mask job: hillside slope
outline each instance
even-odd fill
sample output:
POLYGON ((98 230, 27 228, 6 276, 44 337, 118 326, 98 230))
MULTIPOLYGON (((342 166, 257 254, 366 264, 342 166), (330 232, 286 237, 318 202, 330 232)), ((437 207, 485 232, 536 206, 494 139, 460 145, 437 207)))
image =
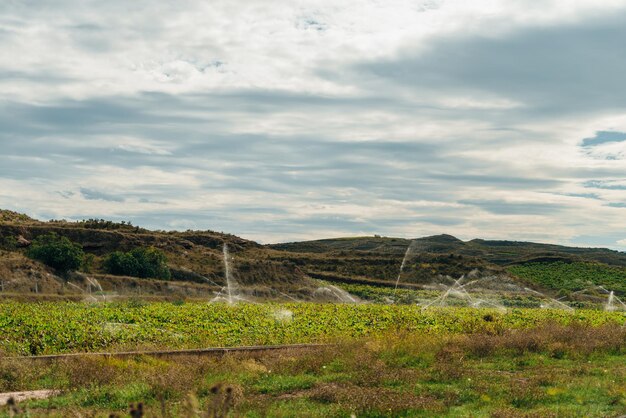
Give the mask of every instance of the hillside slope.
POLYGON ((339 251, 362 252, 403 255, 411 243, 415 252, 425 252, 439 254, 453 254, 480 258, 495 264, 502 265, 539 261, 544 258, 548 259, 585 260, 601 262, 609 265, 626 266, 626 253, 603 248, 568 247, 559 245, 528 242, 487 240, 479 239, 464 242, 453 236, 444 234, 420 238, 410 239, 379 237, 363 237, 328 239, 300 242, 273 244, 268 247, 278 250, 301 253, 335 253, 339 251))
POLYGON ((577 291, 593 285, 609 286, 620 293, 626 291, 626 253, 602 248, 584 248, 527 242, 486 240, 478 239, 464 242, 450 235, 437 235, 410 240, 375 236, 332 239, 276 244, 268 246, 277 252, 272 255, 277 259, 292 261, 314 276, 342 280, 347 277, 363 279, 367 278, 391 282, 397 280, 399 273, 401 283, 430 284, 440 281, 446 276, 456 278, 471 272, 480 276, 499 276, 504 281, 513 281, 523 286, 530 285, 549 291, 577 291), (400 274, 400 265, 406 254, 405 267, 400 274))
MULTIPOLYGON (((86 272, 92 277, 96 277, 105 289, 114 281, 112 277, 103 274, 102 261, 106 255, 114 251, 128 251, 137 247, 155 247, 165 252, 172 275, 172 281, 179 285, 207 286, 206 295, 224 285, 224 265, 222 251, 224 244, 228 244, 233 259, 235 280, 243 286, 256 287, 260 293, 265 286, 275 289, 307 286, 312 287, 307 276, 290 261, 272 260, 262 254, 268 251, 257 243, 231 235, 209 231, 193 231, 179 232, 151 231, 126 224, 121 224, 100 220, 78 222, 56 221, 42 222, 7 211, 0 211, 0 245, 5 249, 0 255, 0 271, 14 279, 19 276, 21 282, 42 272, 54 275, 53 271, 23 256, 24 248, 31 241, 42 234, 55 233, 81 245, 84 251, 94 257, 93 266, 86 272), (22 274, 13 261, 16 257, 28 262, 31 274, 22 274)), ((7 289, 19 292, 31 288, 26 286, 16 286, 14 282, 12 287, 7 285, 7 289)), ((46 289, 53 293, 59 291, 58 286, 49 285, 46 289)), ((71 283, 81 282, 80 277, 74 277, 71 283)), ((144 290, 156 287, 143 283, 144 290)), ((129 277, 127 284, 132 282, 129 277)), ((57 281, 64 282, 57 277, 57 281)))
POLYGON ((93 284, 88 278, 96 279, 105 289, 128 294, 157 295, 161 294, 194 297, 210 296, 225 284, 224 275, 223 245, 228 243, 233 259, 235 281, 259 296, 283 292, 305 296, 321 285, 315 279, 336 282, 370 284, 378 286, 394 286, 398 280, 401 287, 432 287, 442 283, 449 284, 463 275, 491 279, 480 281, 498 289, 533 287, 543 291, 576 291, 595 284, 606 286, 620 293, 626 292, 626 253, 600 248, 580 248, 525 242, 480 240, 462 241, 450 235, 438 235, 410 240, 378 236, 329 239, 269 245, 265 246, 233 235, 209 231, 152 231, 128 224, 101 220, 90 220, 77 222, 55 221, 42 222, 15 212, 0 210, 0 278, 4 282, 5 292, 34 292, 63 293, 71 290, 67 286, 78 286, 91 292, 93 284), (71 279, 56 277, 54 271, 24 256, 24 249, 35 237, 52 232, 66 237, 82 246, 85 252, 92 255, 93 263, 71 279), (165 252, 172 275, 169 281, 110 276, 103 269, 102 260, 111 252, 152 246, 165 252))

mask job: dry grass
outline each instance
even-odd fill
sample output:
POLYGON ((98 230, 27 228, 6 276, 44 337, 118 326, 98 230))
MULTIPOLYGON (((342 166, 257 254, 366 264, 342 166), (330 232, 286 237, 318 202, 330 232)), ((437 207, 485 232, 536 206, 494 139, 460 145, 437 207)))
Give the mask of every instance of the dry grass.
MULTIPOLYGON (((381 416, 447 414, 469 402, 476 407, 486 407, 494 417, 558 416, 548 407, 552 394, 558 397, 567 385, 575 391, 606 386, 605 401, 614 411, 625 405, 623 391, 616 382, 626 374, 626 370, 598 371, 598 366, 590 361, 560 363, 562 358, 579 359, 583 356, 623 355, 626 345, 626 329, 618 326, 585 327, 549 324, 532 330, 508 331, 500 335, 476 334, 469 336, 439 336, 414 333, 390 334, 384 337, 345 341, 336 346, 318 347, 306 351, 284 350, 280 352, 232 353, 219 357, 188 356, 156 358, 142 356, 126 359, 82 357, 51 362, 0 361, 0 391, 40 389, 43 381, 50 389, 62 389, 65 401, 38 402, 35 407, 26 406, 32 416, 90 416, 94 413, 123 417, 130 413, 129 404, 133 403, 132 416, 171 417, 212 417, 241 416, 253 410, 262 416, 344 416, 351 413, 381 416), (491 362, 506 362, 508 371, 482 367, 491 362), (526 366, 529 356, 543 359, 541 365, 526 366)), ((593 392, 589 395, 590 403, 599 393, 593 392)), ((590 416, 602 416, 598 413, 585 413, 590 416)))
POLYGON ((520 355, 527 353, 542 352, 547 352, 557 359, 567 355, 588 355, 596 351, 600 351, 619 354, 626 347, 626 327, 610 324, 594 327, 577 324, 566 326, 553 323, 548 323, 532 329, 508 330, 501 335, 477 334, 470 336, 461 336, 455 339, 453 343, 466 353, 478 357, 486 357, 498 351, 507 350, 520 355))
POLYGON ((402 411, 413 409, 430 409, 439 406, 436 400, 430 397, 420 396, 408 391, 402 392, 385 388, 375 387, 367 387, 359 386, 348 383, 340 385, 333 383, 319 385, 308 393, 307 396, 312 399, 320 402, 337 404, 347 409, 356 413, 370 412, 377 411, 389 414, 396 414, 402 411))

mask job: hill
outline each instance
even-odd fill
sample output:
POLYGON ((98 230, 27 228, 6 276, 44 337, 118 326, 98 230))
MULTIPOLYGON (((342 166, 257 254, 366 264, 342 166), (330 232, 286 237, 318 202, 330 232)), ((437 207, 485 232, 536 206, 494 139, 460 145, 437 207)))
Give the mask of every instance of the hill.
POLYGON ((272 260, 262 254, 268 251, 257 243, 228 234, 209 231, 151 231, 128 224, 101 220, 90 220, 75 222, 56 220, 44 222, 7 211, 0 211, 0 248, 4 248, 0 256, 0 273, 5 282, 5 291, 17 292, 32 291, 36 277, 48 275, 57 279, 40 285, 39 292, 50 293, 62 293, 62 288, 70 292, 67 282, 85 289, 90 289, 89 281, 84 276, 94 279, 105 289, 127 293, 148 295, 210 296, 224 285, 224 265, 222 251, 224 243, 228 244, 235 265, 234 274, 236 281, 260 294, 269 293, 268 287, 273 289, 313 287, 307 276, 292 263, 286 261, 272 260), (78 244, 92 259, 90 266, 69 280, 57 278, 52 270, 23 256, 24 250, 36 237, 53 232, 78 244), (172 277, 169 282, 131 278, 120 281, 119 277, 106 274, 102 262, 107 255, 115 251, 129 251, 138 247, 154 247, 165 253, 172 277), (18 270, 17 264, 26 266, 18 270))
POLYGON ((407 251, 408 246, 412 243, 416 251, 420 251, 438 254, 454 254, 481 258, 494 264, 503 265, 555 259, 577 260, 584 259, 604 263, 609 265, 626 266, 626 253, 604 248, 569 247, 560 245, 513 241, 504 241, 475 239, 465 242, 453 236, 444 234, 420 238, 410 239, 379 237, 363 237, 328 239, 277 244, 270 245, 271 248, 283 251, 303 253, 311 252, 316 253, 333 253, 339 251, 362 252, 360 251, 402 255, 407 251))
POLYGON ((181 297, 209 297, 225 285, 225 273, 222 249, 227 244, 233 256, 234 278, 247 291, 262 297, 271 297, 286 293, 306 299, 321 285, 316 279, 333 282, 385 286, 398 286, 408 288, 428 288, 470 274, 474 277, 491 279, 480 282, 494 289, 507 290, 529 286, 547 292, 574 292, 595 284, 607 286, 621 294, 626 292, 626 253, 600 248, 582 248, 527 242, 482 240, 463 241, 451 235, 440 235, 411 239, 375 236, 344 238, 264 245, 229 234, 210 231, 152 231, 123 222, 119 223, 98 219, 70 222, 63 220, 40 221, 15 212, 0 210, 0 282, 3 293, 41 293, 61 295, 79 291, 87 294, 101 286, 107 291, 121 294, 176 298, 181 297), (33 239, 52 232, 63 236, 80 245, 91 261, 70 278, 58 277, 52 269, 25 257, 25 250, 33 239), (102 261, 113 251, 129 251, 138 247, 155 247, 165 254, 171 274, 170 281, 108 275, 102 261))
POLYGON ((274 257, 293 262, 313 276, 342 281, 347 278, 374 278, 386 281, 395 281, 399 273, 399 267, 406 254, 406 264, 400 276, 401 283, 427 284, 435 282, 443 276, 459 277, 472 271, 478 271, 481 276, 496 275, 504 280, 537 287, 549 291, 577 291, 593 285, 603 285, 619 292, 626 292, 626 253, 603 248, 585 248, 527 242, 486 240, 478 239, 463 241, 451 235, 437 235, 422 238, 408 239, 381 237, 356 237, 275 244, 268 247, 281 252, 274 257))

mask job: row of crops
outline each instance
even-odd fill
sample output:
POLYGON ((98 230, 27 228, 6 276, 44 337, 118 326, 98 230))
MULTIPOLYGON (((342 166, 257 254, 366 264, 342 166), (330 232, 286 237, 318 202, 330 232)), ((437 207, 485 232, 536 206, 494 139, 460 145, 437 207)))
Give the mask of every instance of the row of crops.
MULTIPOLYGON (((445 290, 430 290, 422 289, 418 290, 399 288, 350 283, 342 283, 341 288, 362 300, 367 302, 389 304, 389 303, 404 304, 419 304, 423 306, 441 296, 445 290)), ((530 294, 480 293, 472 292, 472 295, 477 298, 482 298, 495 301, 504 307, 519 308, 540 308, 546 297, 539 298, 535 295, 530 294)), ((453 296, 448 300, 447 305, 452 306, 468 306, 467 300, 458 300, 453 296)), ((594 304, 578 304, 577 308, 585 307, 590 308, 598 308, 598 303, 594 304)), ((320 280, 321 284, 325 285, 330 284, 320 280)))
POLYGON ((517 276, 540 284, 548 288, 570 291, 578 291, 594 285, 601 285, 609 289, 622 294, 626 293, 626 268, 614 266, 610 266, 598 263, 580 262, 553 262, 549 263, 545 262, 510 266, 508 269, 511 273, 517 276))
POLYGON ((391 332, 458 333, 489 332, 497 333, 505 329, 531 327, 550 321, 598 325, 610 322, 626 323, 624 313, 592 310, 580 310, 573 313, 560 310, 512 309, 505 313, 487 309, 455 308, 442 308, 423 310, 415 305, 378 305, 374 304, 352 305, 324 304, 246 304, 234 305, 198 303, 108 303, 90 304, 69 302, 36 303, 2 302, 0 306, 0 352, 10 355, 27 355, 144 348, 193 348, 198 347, 327 342, 337 338, 381 334, 391 332))

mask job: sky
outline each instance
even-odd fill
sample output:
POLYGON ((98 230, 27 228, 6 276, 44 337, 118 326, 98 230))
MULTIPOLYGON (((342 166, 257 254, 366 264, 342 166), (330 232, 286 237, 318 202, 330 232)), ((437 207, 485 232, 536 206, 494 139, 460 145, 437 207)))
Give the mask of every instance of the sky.
POLYGON ((371 234, 411 238, 446 233, 462 238, 506 239, 626 249, 626 51, 626 0, 542 0, 345 0, 341 1, 201 0, 1 0, 0 5, 0 206, 46 220, 99 218, 126 220, 152 229, 194 229, 224 231, 264 243, 371 234))

